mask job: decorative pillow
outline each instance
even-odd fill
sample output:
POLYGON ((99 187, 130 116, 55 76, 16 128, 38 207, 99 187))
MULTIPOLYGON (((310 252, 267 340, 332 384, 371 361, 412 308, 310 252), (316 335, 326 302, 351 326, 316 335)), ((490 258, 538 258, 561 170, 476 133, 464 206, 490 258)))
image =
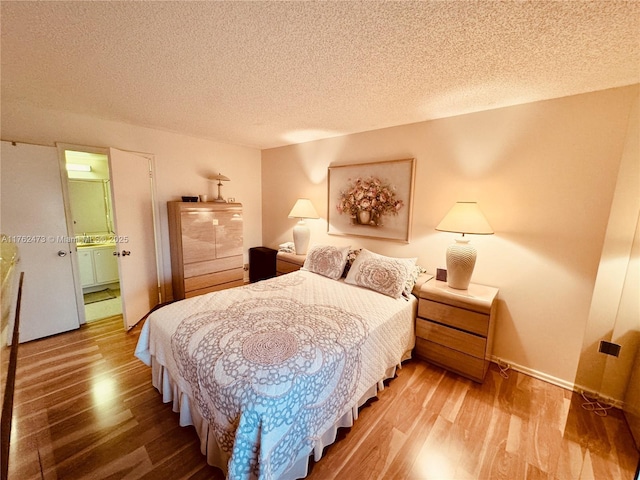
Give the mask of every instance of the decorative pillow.
POLYGON ((389 296, 393 298, 399 298, 403 292, 408 278, 410 277, 416 262, 417 258, 394 258, 381 255, 363 249, 357 256, 346 277, 345 282, 370 289, 389 296))
POLYGON ((410 274, 407 278, 402 294, 403 297, 409 299, 415 285, 420 274, 427 272, 426 269, 418 265, 414 265, 416 266, 411 270, 410 274))
POLYGON ((350 249, 347 256, 347 259, 344 270, 342 274, 343 279, 344 277, 345 279, 351 267, 357 256, 360 252, 363 249, 350 249))
POLYGON ((307 254, 304 264, 302 268, 309 271, 334 279, 339 279, 345 267, 348 252, 350 247, 338 247, 327 245, 314 245, 307 254))

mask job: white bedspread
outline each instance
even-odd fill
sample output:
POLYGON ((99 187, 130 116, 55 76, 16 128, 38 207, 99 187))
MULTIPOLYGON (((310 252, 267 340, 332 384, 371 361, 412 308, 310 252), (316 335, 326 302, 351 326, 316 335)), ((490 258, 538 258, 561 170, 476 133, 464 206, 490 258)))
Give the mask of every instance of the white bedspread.
MULTIPOLYGON (((207 455, 208 460, 226 471, 229 479, 276 479, 288 477, 293 465, 326 441, 321 437, 347 414, 408 355, 414 344, 414 321, 416 300, 394 299, 381 294, 305 271, 301 271, 241 287, 217 292, 174 303, 151 314, 142 329, 135 355, 148 365, 162 368, 174 391, 187 397, 191 414, 207 427, 196 426, 205 448, 216 451, 207 455)), ((174 400, 174 409, 180 409, 184 401, 164 395, 164 401, 174 400)), ((165 380, 155 379, 154 384, 162 392, 165 380)))

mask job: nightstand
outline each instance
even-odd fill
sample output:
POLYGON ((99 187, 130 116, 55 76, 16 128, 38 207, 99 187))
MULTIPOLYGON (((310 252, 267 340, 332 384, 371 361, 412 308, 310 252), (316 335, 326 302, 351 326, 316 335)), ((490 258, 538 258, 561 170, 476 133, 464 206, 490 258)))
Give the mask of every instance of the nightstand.
POLYGON ((292 253, 278 252, 276 258, 276 273, 278 276, 284 274, 299 270, 303 265, 307 255, 300 255, 292 253))
POLYGON ((265 247, 254 247, 249 249, 249 277, 251 283, 276 276, 276 258, 277 250, 265 247))
POLYGON ((493 337, 496 313, 498 289, 482 285, 470 284, 467 290, 458 290, 448 287, 447 283, 432 279, 423 284, 419 292, 418 316, 416 320, 416 340, 415 355, 419 357, 478 382, 482 383, 488 367, 492 351, 493 337))

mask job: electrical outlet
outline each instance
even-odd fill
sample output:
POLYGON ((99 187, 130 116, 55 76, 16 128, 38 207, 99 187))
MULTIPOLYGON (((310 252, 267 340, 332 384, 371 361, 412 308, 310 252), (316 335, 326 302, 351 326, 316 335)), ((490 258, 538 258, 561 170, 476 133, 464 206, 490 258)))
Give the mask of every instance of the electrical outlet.
POLYGON ((245 271, 249 271, 249 265, 248 263, 243 265, 243 270, 245 271))
POLYGON ((621 345, 606 341, 600 341, 599 349, 598 351, 607 355, 618 357, 620 352, 621 345))

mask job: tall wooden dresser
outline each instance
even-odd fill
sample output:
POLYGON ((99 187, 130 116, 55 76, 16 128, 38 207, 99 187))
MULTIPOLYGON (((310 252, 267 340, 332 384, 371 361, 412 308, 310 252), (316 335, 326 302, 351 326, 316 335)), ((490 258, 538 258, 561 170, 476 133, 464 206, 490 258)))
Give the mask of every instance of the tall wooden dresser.
POLYGON ((244 277, 243 264, 243 230, 242 205, 238 203, 193 202, 167 202, 169 228, 172 274, 173 298, 177 300, 236 286, 242 285, 244 277))

